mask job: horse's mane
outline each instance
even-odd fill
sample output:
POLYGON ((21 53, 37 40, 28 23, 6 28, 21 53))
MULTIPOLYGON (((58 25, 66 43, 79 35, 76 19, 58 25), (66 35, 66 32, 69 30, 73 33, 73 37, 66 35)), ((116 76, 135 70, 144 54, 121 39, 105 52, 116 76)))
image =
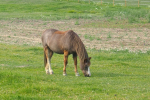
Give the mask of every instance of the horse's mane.
POLYGON ((74 47, 75 47, 76 52, 79 57, 80 60, 83 61, 84 61, 85 58, 88 58, 88 56, 87 52, 83 43, 79 37, 74 31, 70 30, 68 31, 69 35, 68 33, 70 40, 70 41, 73 46, 74 47))

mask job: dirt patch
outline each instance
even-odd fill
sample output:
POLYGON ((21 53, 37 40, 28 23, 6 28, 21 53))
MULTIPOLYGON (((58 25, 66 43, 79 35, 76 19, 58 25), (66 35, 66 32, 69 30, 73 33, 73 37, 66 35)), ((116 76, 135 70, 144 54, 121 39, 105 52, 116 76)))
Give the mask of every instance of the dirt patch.
POLYGON ((104 49, 104 50, 113 49, 119 49, 117 50, 127 49, 131 51, 141 51, 145 52, 150 49, 150 29, 142 27, 143 28, 131 28, 127 29, 115 28, 97 28, 91 27, 93 28, 88 28, 84 27, 87 23, 88 25, 88 21, 83 20, 79 20, 51 21, 43 21, 37 20, 39 21, 33 20, 23 20, 5 21, 1 20, 0 25, 1 29, 0 30, 0 42, 3 43, 14 44, 25 45, 38 46, 42 46, 41 43, 41 36, 42 32, 46 29, 53 28, 65 31, 66 30, 74 30, 80 37, 84 43, 87 48, 104 49), (79 21, 78 25, 77 23, 76 25, 77 21, 79 21))

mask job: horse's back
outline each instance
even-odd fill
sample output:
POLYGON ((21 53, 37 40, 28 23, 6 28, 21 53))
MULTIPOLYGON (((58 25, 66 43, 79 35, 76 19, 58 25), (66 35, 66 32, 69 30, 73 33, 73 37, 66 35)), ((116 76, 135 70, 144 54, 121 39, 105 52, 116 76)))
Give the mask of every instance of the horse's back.
POLYGON ((73 37, 76 33, 75 34, 72 30, 66 31, 62 32, 64 31, 60 31, 55 29, 47 29, 43 32, 42 37, 42 42, 46 42, 45 43, 48 41, 54 41, 60 39, 63 41, 61 42, 66 42, 64 41, 70 42, 71 41, 73 37))
POLYGON ((53 51, 57 53, 63 53, 64 50, 69 50, 67 51, 73 52, 75 51, 73 46, 73 42, 75 42, 74 39, 75 36, 77 36, 77 34, 71 30, 63 32, 64 31, 60 31, 55 29, 49 29, 45 30, 42 36, 42 40, 43 46, 47 46, 53 51))

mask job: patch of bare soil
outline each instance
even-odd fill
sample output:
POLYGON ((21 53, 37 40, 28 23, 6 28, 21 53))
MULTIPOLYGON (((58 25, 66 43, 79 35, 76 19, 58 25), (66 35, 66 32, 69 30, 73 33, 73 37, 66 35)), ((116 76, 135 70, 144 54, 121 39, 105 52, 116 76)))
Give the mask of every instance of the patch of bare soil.
POLYGON ((123 49, 127 49, 131 51, 141 51, 145 52, 148 50, 150 50, 150 29, 146 28, 132 28, 128 29, 112 28, 97 28, 91 27, 93 28, 87 28, 83 26, 86 24, 88 24, 88 21, 82 20, 78 21, 80 22, 78 25, 76 20, 54 21, 45 21, 27 20, 21 20, 7 21, 1 20, 0 23, 0 43, 16 44, 21 45, 40 46, 42 47, 41 42, 41 36, 42 32, 46 29, 52 28, 62 30, 62 31, 69 30, 73 30, 79 35, 81 39, 84 43, 87 48, 104 49, 104 50, 115 49, 121 50, 123 49))

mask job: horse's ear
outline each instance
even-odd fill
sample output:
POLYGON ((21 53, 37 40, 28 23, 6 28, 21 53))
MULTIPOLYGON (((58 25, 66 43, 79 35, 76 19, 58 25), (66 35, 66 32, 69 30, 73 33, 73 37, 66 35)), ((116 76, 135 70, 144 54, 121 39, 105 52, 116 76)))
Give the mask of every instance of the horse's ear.
POLYGON ((89 57, 89 61, 91 58, 92 57, 89 57))

